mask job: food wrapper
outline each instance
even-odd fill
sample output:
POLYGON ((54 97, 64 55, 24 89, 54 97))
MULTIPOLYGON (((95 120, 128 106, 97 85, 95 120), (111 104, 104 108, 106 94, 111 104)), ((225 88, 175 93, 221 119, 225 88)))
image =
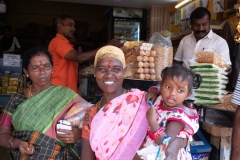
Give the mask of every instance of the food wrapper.
POLYGON ((167 30, 164 30, 160 31, 160 34, 164 37, 171 37, 172 35, 172 33, 167 30))
POLYGON ((166 37, 162 36, 159 32, 155 32, 150 39, 149 42, 153 44, 152 50, 156 52, 156 58, 155 56, 154 61, 156 76, 156 80, 161 81, 161 74, 162 70, 166 67, 170 67, 172 66, 173 58, 173 50, 172 43, 170 37, 171 36, 166 37))
POLYGON ((124 52, 131 50, 133 50, 137 48, 141 43, 142 42, 136 41, 125 41, 122 47, 121 48, 123 51, 124 52))
POLYGON ((195 61, 199 63, 211 63, 216 65, 222 68, 226 68, 230 66, 226 63, 226 62, 222 57, 222 56, 214 52, 210 51, 201 51, 203 52, 198 52, 196 55, 197 59, 195 61))
POLYGON ((228 92, 226 90, 212 89, 199 88, 194 90, 196 94, 197 93, 205 94, 220 95, 226 95, 228 92))
POLYGON ((218 89, 222 90, 226 89, 226 85, 221 84, 217 83, 209 84, 211 83, 201 83, 199 88, 213 89, 218 89))
POLYGON ((203 80, 205 78, 212 79, 217 79, 228 80, 228 77, 227 76, 216 73, 202 73, 200 74, 203 80))
POLYGON ((194 104, 200 106, 208 106, 215 105, 221 102, 218 100, 208 100, 198 99, 194 101, 194 104))
POLYGON ((208 74, 214 73, 223 74, 221 75, 226 75, 229 73, 227 72, 226 71, 226 70, 222 68, 196 68, 192 70, 196 73, 202 74, 200 73, 210 73, 208 74))
POLYGON ((204 80, 203 78, 201 83, 207 83, 211 85, 212 84, 225 84, 225 86, 228 82, 228 80, 224 79, 226 80, 220 79, 214 79, 208 78, 204 78, 204 80))
POLYGON ((93 105, 93 104, 90 103, 86 101, 80 101, 82 102, 75 103, 66 114, 64 118, 64 120, 66 120, 72 123, 72 126, 80 128, 82 128, 82 119, 84 116, 86 111, 89 107, 93 105))
POLYGON ((219 69, 222 68, 214 64, 202 63, 194 63, 196 64, 191 64, 188 66, 192 69, 199 68, 217 68, 219 69))
POLYGON ((224 95, 216 95, 208 94, 204 94, 198 93, 200 94, 196 93, 195 96, 195 98, 203 100, 214 100, 219 101, 222 97, 223 99, 224 95))

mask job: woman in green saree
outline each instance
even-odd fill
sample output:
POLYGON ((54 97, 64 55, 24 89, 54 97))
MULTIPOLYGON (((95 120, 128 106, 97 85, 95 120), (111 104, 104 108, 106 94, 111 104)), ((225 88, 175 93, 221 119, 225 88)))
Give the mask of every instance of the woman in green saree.
POLYGON ((0 117, 0 145, 11 149, 10 154, 10 159, 76 159, 80 159, 76 149, 73 143, 77 141, 81 136, 81 130, 77 128, 72 128, 72 130, 62 130, 58 129, 58 131, 64 132, 66 134, 57 134, 56 125, 59 120, 63 119, 66 112, 70 109, 73 104, 83 100, 80 96, 70 89, 60 86, 52 86, 50 82, 53 64, 51 56, 47 50, 41 47, 37 47, 29 50, 25 55, 23 59, 23 70, 27 77, 29 77, 32 83, 29 87, 13 95, 0 117))

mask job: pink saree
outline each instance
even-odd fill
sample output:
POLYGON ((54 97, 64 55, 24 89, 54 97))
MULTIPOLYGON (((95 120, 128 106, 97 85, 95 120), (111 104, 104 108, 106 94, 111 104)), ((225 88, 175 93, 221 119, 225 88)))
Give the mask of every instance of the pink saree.
POLYGON ((148 126, 146 115, 148 108, 147 104, 145 100, 145 92, 141 91, 137 89, 132 89, 131 91, 116 98, 111 101, 104 106, 95 116, 91 124, 90 139, 91 148, 95 153, 97 160, 132 160, 143 141, 145 137, 147 132, 148 126))

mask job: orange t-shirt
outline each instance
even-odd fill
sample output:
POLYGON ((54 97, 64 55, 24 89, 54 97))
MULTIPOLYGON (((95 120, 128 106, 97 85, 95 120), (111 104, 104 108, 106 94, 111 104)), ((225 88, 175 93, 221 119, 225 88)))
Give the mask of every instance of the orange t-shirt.
POLYGON ((77 90, 78 80, 78 63, 74 61, 67 60, 64 58, 67 53, 74 48, 73 47, 73 46, 68 39, 63 36, 59 34, 56 34, 56 37, 52 39, 48 47, 48 49, 52 56, 53 62, 53 72, 51 80, 51 83, 54 85, 58 85, 70 88, 76 92, 77 93, 79 93, 78 88, 77 90))

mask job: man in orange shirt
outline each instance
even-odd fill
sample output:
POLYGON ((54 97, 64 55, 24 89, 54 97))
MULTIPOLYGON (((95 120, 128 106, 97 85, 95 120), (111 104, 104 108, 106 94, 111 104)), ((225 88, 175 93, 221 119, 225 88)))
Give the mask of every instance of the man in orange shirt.
MULTIPOLYGON (((59 85, 67 87, 72 89, 76 92, 79 93, 78 88, 77 90, 78 80, 78 63, 80 63, 93 59, 98 49, 97 49, 80 54, 74 49, 72 43, 71 45, 70 39, 74 38, 75 27, 75 23, 73 19, 71 17, 64 15, 65 16, 60 16, 56 19, 55 24, 57 29, 57 33, 55 38, 52 39, 48 47, 48 49, 52 56, 53 60, 53 72, 51 80, 52 85, 59 85)), ((117 46, 121 47, 121 43, 117 40, 112 39, 114 40, 109 41, 108 44, 117 46)))

